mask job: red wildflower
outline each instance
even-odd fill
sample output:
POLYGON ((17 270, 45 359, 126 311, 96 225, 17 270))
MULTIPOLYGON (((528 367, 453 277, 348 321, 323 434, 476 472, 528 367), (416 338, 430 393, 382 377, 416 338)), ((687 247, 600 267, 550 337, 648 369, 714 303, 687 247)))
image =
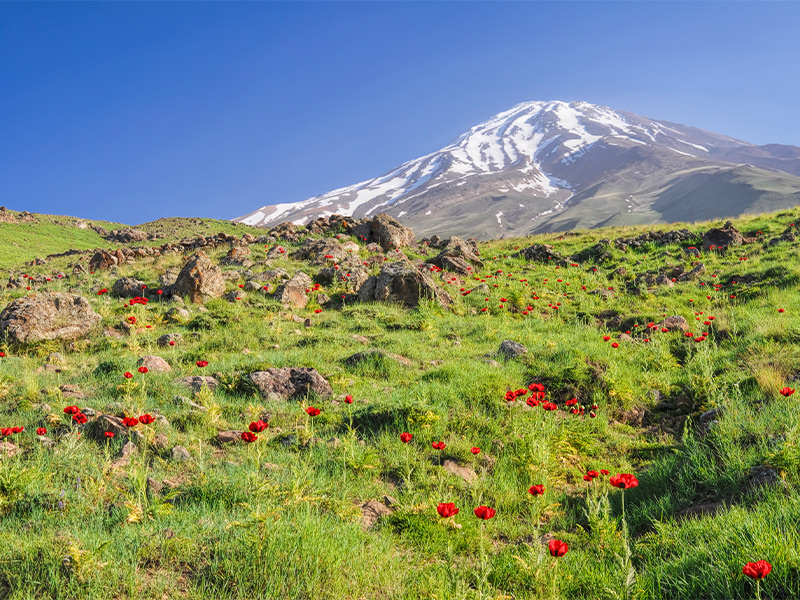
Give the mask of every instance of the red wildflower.
POLYGON ((309 406, 305 411, 308 415, 312 417, 317 416, 319 415, 321 411, 313 406, 309 406))
POLYGON ((761 580, 772 571, 772 566, 767 560, 760 560, 757 562, 748 562, 742 569, 743 574, 755 580, 761 580))
POLYGON ((135 316, 129 316, 127 319, 128 323, 133 324, 135 324, 137 320, 135 316))
POLYGON ((610 345, 614 348, 618 348, 619 346, 620 345, 616 342, 614 342, 610 345))
POLYGON ((123 423, 126 427, 130 428, 134 427, 138 425, 139 421, 137 418, 133 417, 127 417, 123 418, 123 423))
POLYGON ((175 340, 170 340, 169 343, 170 346, 175 346, 175 340))
POLYGON ((351 395, 346 395, 344 399, 344 402, 347 404, 352 404, 353 402, 353 396, 351 395))
POLYGON ((481 451, 482 450, 478 447, 472 447, 471 450, 470 450, 473 455, 478 455, 481 451))
POLYGON ((496 512, 494 509, 487 506, 482 505, 474 509, 475 516, 483 520, 488 520, 495 516, 496 512))
POLYGON ((72 415, 76 414, 80 412, 80 410, 78 406, 72 405, 74 406, 68 406, 63 409, 64 414, 68 414, 72 415))
POLYGON ((125 372, 124 375, 125 378, 129 379, 133 377, 133 374, 129 372, 125 372))
POLYGON ((562 557, 568 552, 569 548, 568 544, 560 540, 555 539, 548 542, 548 548, 551 556, 556 557, 562 557))
POLYGON ((435 449, 441 450, 445 448, 446 446, 445 442, 440 441, 438 442, 433 442, 431 446, 435 449))
POLYGON ((784 387, 783 388, 779 390, 779 393, 785 397, 789 397, 790 396, 795 392, 795 388, 784 387))
POLYGON ((609 470, 605 469, 601 469, 600 472, 600 474, 605 476, 610 474, 609 470))
POLYGON ((784 313, 785 311, 785 309, 781 308, 779 308, 778 311, 780 313, 784 313))
POLYGON ((268 423, 267 423, 262 420, 251 422, 248 428, 251 432, 255 433, 259 433, 263 431, 268 427, 268 423))
POLYGON ((454 516, 461 510, 455 507, 454 503, 440 503, 437 507, 437 511, 442 518, 449 518, 454 516))
POLYGON ((413 436, 413 435, 407 432, 405 432, 400 435, 400 439, 402 443, 406 444, 410 442, 412 440, 413 436))
POLYGON ((639 483, 637 478, 631 474, 618 474, 610 478, 609 481, 612 486, 624 489, 636 487, 639 483))
POLYGON ((153 423, 155 419, 152 415, 148 414, 143 414, 145 415, 142 415, 138 418, 140 423, 147 425, 153 423))
POLYGON ((597 471, 593 470, 589 470, 587 473, 587 475, 593 479, 599 476, 599 474, 597 471))
POLYGON ((47 429, 43 427, 39 427, 36 431, 37 435, 44 435, 47 433, 47 429))
POLYGON ((532 485, 528 490, 531 495, 535 496, 539 496, 543 495, 545 490, 545 486, 543 484, 540 484, 536 485, 532 485))
POLYGON ((257 436, 256 434, 249 431, 245 431, 241 433, 241 439, 247 443, 251 443, 257 440, 257 436))
POLYGON ((0 430, 0 435, 4 436, 5 437, 12 435, 12 428, 3 428, 1 429, 0 430))
POLYGON ((558 409, 558 407, 555 403, 549 402, 545 402, 542 406, 543 409, 549 411, 553 411, 558 409))
POLYGON ((142 366, 138 368, 138 372, 144 374, 148 373, 148 368, 144 366, 142 366))
POLYGON ((202 368, 208 366, 208 361, 203 360, 199 360, 197 361, 196 362, 196 366, 202 368))
POLYGON ((115 437, 115 433, 110 431, 106 431, 105 433, 104 431, 104 436, 109 439, 113 438, 115 437))
POLYGON ((85 424, 88 420, 87 416, 82 413, 77 413, 72 416, 72 419, 79 424, 85 424))

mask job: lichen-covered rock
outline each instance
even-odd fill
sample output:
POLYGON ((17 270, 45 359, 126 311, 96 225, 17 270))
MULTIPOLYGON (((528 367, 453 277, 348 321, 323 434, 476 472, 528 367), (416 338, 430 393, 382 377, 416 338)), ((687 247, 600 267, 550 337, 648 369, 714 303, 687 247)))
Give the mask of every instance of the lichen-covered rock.
POLYGON ((404 226, 388 214, 382 213, 370 220, 363 220, 353 225, 349 231, 359 239, 367 243, 378 243, 384 251, 410 246, 415 243, 415 236, 412 230, 404 226))
POLYGON ((116 280, 112 286, 112 293, 116 296, 126 298, 131 298, 143 295, 144 283, 134 278, 128 277, 123 277, 116 280))
POLYGON ((273 297, 283 304, 290 304, 301 308, 306 306, 308 299, 308 291, 312 286, 311 278, 305 272, 298 272, 286 282, 278 286, 273 297))
POLYGON ((328 381, 312 368, 301 367, 297 368, 289 367, 275 368, 250 373, 249 378, 264 398, 270 398, 289 399, 302 398, 310 394, 325 398, 331 395, 333 391, 328 381))
POLYGON ((171 367, 167 361, 158 356, 150 355, 140 358, 137 362, 137 366, 146 368, 152 372, 167 372, 171 371, 171 367))
POLYGON ((225 281, 219 268, 213 264, 206 254, 201 251, 190 257, 181 270, 172 289, 173 295, 182 296, 188 296, 193 303, 202 303, 206 300, 222 296, 225 291, 225 281))
POLYGON ((459 237, 455 236, 451 236, 447 241, 444 248, 436 257, 427 260, 426 262, 435 265, 441 269, 466 275, 472 272, 480 270, 483 265, 478 253, 477 243, 473 240, 466 241, 459 237))
POLYGON ((103 250, 99 250, 93 255, 89 262, 89 271, 99 271, 109 269, 118 264, 118 258, 115 256, 103 250))
POLYGON ((8 304, 0 315, 0 336, 6 336, 14 344, 27 344, 47 340, 75 340, 87 334, 101 321, 101 316, 94 312, 86 299, 80 296, 58 292, 35 294, 18 299, 8 304))
POLYGON ((351 241, 343 243, 334 238, 307 238, 298 250, 292 254, 292 258, 308 261, 312 264, 317 265, 321 265, 344 260, 349 256, 358 252, 359 246, 351 241))

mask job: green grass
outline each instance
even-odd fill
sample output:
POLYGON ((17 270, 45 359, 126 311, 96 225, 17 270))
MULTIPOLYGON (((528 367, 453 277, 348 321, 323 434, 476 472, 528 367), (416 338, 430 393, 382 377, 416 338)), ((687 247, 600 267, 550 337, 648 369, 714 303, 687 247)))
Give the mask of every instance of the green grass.
MULTIPOLYGON (((0 343, 0 427, 26 427, 10 439, 21 452, 0 458, 0 599, 192 598, 545 599, 754 599, 756 587, 740 572, 746 561, 769 560, 774 568, 761 584, 762 598, 800 597, 800 418, 795 395, 785 399, 777 391, 800 380, 797 341, 800 337, 800 242, 756 243, 722 254, 704 253, 706 273, 699 279, 649 291, 633 285, 637 274, 669 265, 691 267, 683 244, 611 251, 611 261, 558 267, 509 257, 530 243, 550 243, 568 257, 606 238, 638 235, 641 226, 487 242, 480 247, 486 264, 477 279, 442 285, 455 299, 448 311, 425 301, 413 312, 392 304, 368 303, 316 310, 283 308, 266 293, 249 293, 243 302, 209 301, 204 312, 191 304, 188 324, 168 324, 163 316, 173 303, 156 301, 133 307, 95 292, 115 280, 109 273, 49 282, 47 289, 82 293, 103 317, 99 333, 73 343, 49 342, 21 349, 0 343), (72 425, 62 409, 73 403, 99 411, 160 414, 165 420, 135 428, 145 435, 128 465, 113 465, 127 439, 97 440, 86 427, 72 425), (332 383, 334 396, 288 401, 261 398, 246 381, 249 372, 281 366, 313 366, 332 383), (584 473, 601 469, 637 475, 640 486, 624 492, 628 538, 623 533, 621 492, 602 477, 587 484, 584 473), (238 430, 266 414, 271 426, 252 444, 217 445, 218 430, 238 430), (532 383, 542 383, 559 409, 550 413, 503 396, 532 383), (664 315, 681 315, 709 337, 701 343, 676 333, 649 332, 664 315), (392 512, 368 530, 361 526, 361 504, 391 496, 392 512), (174 380, 186 375, 213 375, 221 382, 216 391, 193 395, 174 380), (747 485, 751 466, 773 466, 781 484, 754 492, 747 485), (137 373, 136 359, 155 353, 173 365, 171 373, 137 373), (408 357, 411 367, 381 355, 351 366, 345 359, 371 347, 408 357), (729 507, 701 519, 677 519, 680 510, 714 501, 729 507), (512 361, 493 355, 505 338, 525 344, 530 352, 512 361), (695 431, 700 413, 722 407, 725 414, 704 436, 695 431), (439 502, 454 502, 461 512, 445 523, 435 511, 439 502), (469 482, 439 466, 448 460, 475 471, 469 482), (569 553, 555 560, 546 549, 552 537, 569 543, 569 553), (54 350, 64 355, 60 373, 40 369, 54 350), (619 328, 606 329, 598 317, 606 310, 622 315, 619 328), (62 396, 60 385, 76 384, 88 397, 78 401, 62 396), (184 341, 173 347, 157 347, 159 335, 180 332, 184 341), (497 516, 483 523, 472 512, 479 504, 494 507, 497 516), (574 396, 587 409, 584 418, 571 414, 564 403, 574 396), (177 444, 189 449, 191 461, 174 462, 169 451, 177 444), (35 438, 36 427, 46 427, 55 447, 47 449, 35 438), (606 298, 589 292, 611 286, 616 294, 606 298), (527 493, 532 484, 545 484, 543 497, 527 493), (323 412, 312 420, 303 410, 311 404, 323 412), (636 341, 612 342, 629 329, 636 341), (489 291, 459 293, 485 282, 489 291), (405 430, 415 436, 407 446, 398 439, 405 430), (618 265, 628 268, 626 277, 611 276, 618 265), (130 315, 138 319, 134 329, 122 327, 130 315), (638 411, 647 411, 644 424, 632 419, 638 411), (309 328, 292 315, 312 319, 309 328)), ((791 211, 739 219, 742 232, 778 236, 800 213, 791 211)), ((117 276, 135 275, 156 289, 158 275, 182 259, 172 254, 119 267, 117 276)), ((314 274, 318 268, 287 258, 297 244, 281 243, 289 252, 272 266, 314 274)), ((175 220, 173 239, 197 234, 204 224, 175 220)), ((65 269, 66 257, 25 271, 31 275, 65 269)), ((2 290, 0 306, 29 292, 2 290)), ((333 286, 323 291, 335 299, 345 290, 333 286)), ((688 225, 698 235, 712 224, 688 225)), ((253 261, 268 249, 253 245, 253 261)), ((210 251, 216 261, 227 249, 210 251)), ((405 250, 415 260, 422 249, 405 250)))

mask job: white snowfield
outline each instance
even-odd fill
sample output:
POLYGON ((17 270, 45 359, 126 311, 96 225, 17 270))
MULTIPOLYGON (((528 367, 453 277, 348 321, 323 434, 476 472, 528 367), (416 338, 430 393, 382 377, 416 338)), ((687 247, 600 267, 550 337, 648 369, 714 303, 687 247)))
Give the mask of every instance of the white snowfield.
MULTIPOLYGON (((402 214, 407 214, 407 203, 443 186, 459 187, 468 182, 479 182, 489 176, 506 172, 515 174, 513 185, 498 185, 497 192, 512 190, 538 198, 547 198, 560 191, 571 193, 577 188, 570 181, 573 170, 580 169, 580 162, 593 145, 601 142, 646 145, 657 144, 682 155, 695 156, 709 153, 708 147, 684 139, 690 134, 690 127, 680 131, 667 124, 583 102, 550 101, 521 103, 472 128, 453 142, 438 151, 407 162, 377 178, 334 190, 303 201, 266 206, 235 220, 251 225, 271 225, 290 220, 298 224, 335 213, 347 216, 369 216, 395 206, 404 205, 402 214), (557 170, 557 176, 548 171, 557 170)), ((714 137, 740 146, 747 143, 722 136, 714 137)), ((552 206, 557 211, 563 201, 552 206)))

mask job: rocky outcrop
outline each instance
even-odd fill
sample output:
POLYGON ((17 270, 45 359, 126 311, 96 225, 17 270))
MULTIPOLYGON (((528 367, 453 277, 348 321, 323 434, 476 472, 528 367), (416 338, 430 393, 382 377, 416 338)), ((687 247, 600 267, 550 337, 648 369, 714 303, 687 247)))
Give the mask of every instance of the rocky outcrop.
POLYGON ((483 267, 483 263, 480 259, 476 241, 472 240, 466 241, 459 237, 455 236, 451 236, 439 254, 435 257, 427 260, 426 262, 434 265, 445 271, 449 271, 465 275, 479 270, 483 267))
POLYGON ((118 260, 116 256, 109 253, 104 250, 98 250, 91 258, 89 262, 89 271, 98 271, 110 269, 118 264, 118 260))
POLYGON ((232 246, 226 256, 220 260, 220 265, 233 266, 239 266, 247 268, 253 265, 254 263, 250 258, 251 251, 249 248, 242 246, 232 246))
POLYGON ((388 214, 382 213, 372 219, 359 221, 350 225, 350 233, 365 243, 378 243, 384 251, 410 246, 415 243, 415 236, 412 230, 404 226, 388 214))
POLYGON ((304 241, 300 248, 292 254, 292 259, 308 261, 314 265, 323 265, 344 260, 353 254, 357 254, 359 250, 359 245, 351 241, 343 243, 334 238, 309 238, 304 241))
POLYGON ((128 277, 122 277, 124 278, 117 279, 112 286, 112 292, 116 297, 131 298, 143 295, 144 283, 136 279, 128 277))
POLYGON ((101 321, 101 316, 94 312, 86 299, 80 296, 57 292, 30 295, 9 303, 0 315, 0 336, 7 336, 10 342, 17 344, 25 344, 48 340, 74 340, 87 334, 101 321))
POLYGON ((225 291, 225 281, 219 268, 213 264, 204 252, 199 251, 187 261, 180 272, 172 289, 172 294, 180 297, 188 296, 193 303, 202 303, 208 299, 222 296, 225 291))

